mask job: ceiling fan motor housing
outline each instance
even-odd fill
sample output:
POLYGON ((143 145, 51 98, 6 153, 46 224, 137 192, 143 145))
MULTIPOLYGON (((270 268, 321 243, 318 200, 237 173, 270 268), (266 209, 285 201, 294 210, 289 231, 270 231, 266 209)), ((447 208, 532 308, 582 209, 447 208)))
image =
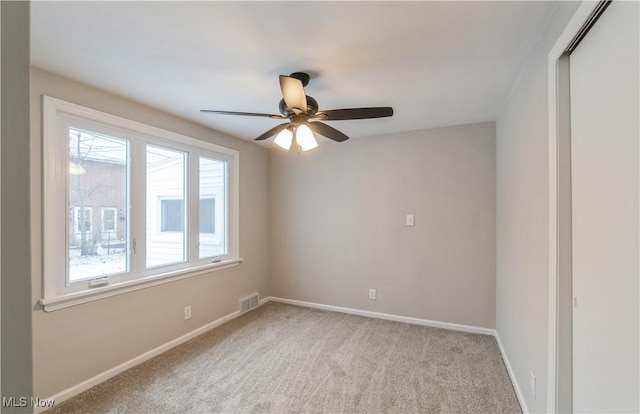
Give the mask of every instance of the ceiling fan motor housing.
POLYGON ((309 117, 304 114, 299 114, 301 115, 293 115, 290 119, 291 126, 295 129, 296 128, 302 124, 308 124, 308 118, 309 117))
POLYGON ((302 72, 295 72, 289 75, 291 76, 289 77, 294 78, 300 80, 303 85, 303 88, 307 86, 310 80, 310 75, 306 73, 302 72))

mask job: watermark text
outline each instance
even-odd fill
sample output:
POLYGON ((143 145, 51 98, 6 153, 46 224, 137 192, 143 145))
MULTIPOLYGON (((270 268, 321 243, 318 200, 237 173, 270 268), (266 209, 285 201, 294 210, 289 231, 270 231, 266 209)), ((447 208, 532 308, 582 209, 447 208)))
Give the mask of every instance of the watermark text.
POLYGON ((55 400, 51 399, 43 399, 36 397, 17 397, 14 396, 10 397, 2 397, 2 407, 30 407, 47 408, 51 408, 55 405, 55 400))

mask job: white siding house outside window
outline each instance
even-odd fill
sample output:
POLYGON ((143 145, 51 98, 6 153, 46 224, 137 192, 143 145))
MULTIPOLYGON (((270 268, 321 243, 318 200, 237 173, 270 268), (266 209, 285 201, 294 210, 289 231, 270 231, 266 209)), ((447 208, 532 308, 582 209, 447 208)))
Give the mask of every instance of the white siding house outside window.
POLYGON ((225 175, 227 166, 219 160, 200 157, 199 162, 199 181, 200 185, 199 192, 199 208, 200 214, 199 237, 199 257, 202 258, 219 256, 223 254, 224 248, 224 241, 227 236, 225 224, 227 220, 225 205, 227 196, 225 175))
POLYGON ((238 249, 238 183, 239 155, 236 151, 45 96, 43 145, 45 163, 43 172, 44 190, 44 296, 40 301, 48 311, 126 292, 150 285, 204 273, 238 264, 241 260, 238 249))
POLYGON ((154 146, 146 145, 146 210, 147 248, 146 267, 150 268, 175 263, 185 262, 187 256, 186 245, 187 211, 186 207, 187 201, 185 197, 186 181, 187 153, 154 146))

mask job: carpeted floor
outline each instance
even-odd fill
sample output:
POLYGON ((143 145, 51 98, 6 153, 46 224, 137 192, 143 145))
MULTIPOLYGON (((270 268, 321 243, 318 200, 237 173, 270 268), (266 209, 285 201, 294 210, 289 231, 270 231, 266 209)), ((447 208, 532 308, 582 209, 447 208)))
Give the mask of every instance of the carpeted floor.
POLYGON ((491 336, 458 332, 274 303, 269 303, 125 372, 61 404, 47 413, 289 413, 517 413, 521 411, 496 342, 491 336))

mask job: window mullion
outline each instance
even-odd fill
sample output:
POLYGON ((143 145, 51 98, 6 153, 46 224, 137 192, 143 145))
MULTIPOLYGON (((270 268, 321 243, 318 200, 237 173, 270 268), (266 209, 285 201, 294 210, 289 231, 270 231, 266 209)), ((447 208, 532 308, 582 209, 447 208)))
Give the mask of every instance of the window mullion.
POLYGON ((143 141, 132 140, 129 173, 129 196, 128 194, 129 208, 129 230, 128 234, 129 244, 130 271, 134 273, 139 273, 144 271, 146 267, 146 147, 143 141))
POLYGON ((188 229, 187 233, 189 250, 188 253, 188 259, 190 263, 194 263, 199 260, 199 173, 199 155, 193 151, 188 154, 188 172, 187 203, 189 212, 188 229))

